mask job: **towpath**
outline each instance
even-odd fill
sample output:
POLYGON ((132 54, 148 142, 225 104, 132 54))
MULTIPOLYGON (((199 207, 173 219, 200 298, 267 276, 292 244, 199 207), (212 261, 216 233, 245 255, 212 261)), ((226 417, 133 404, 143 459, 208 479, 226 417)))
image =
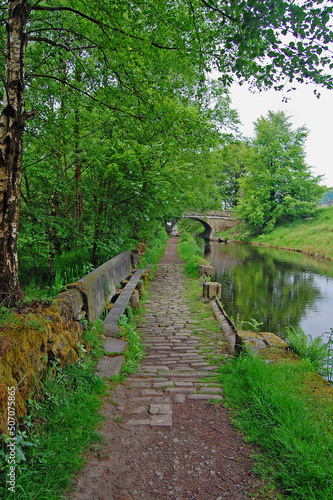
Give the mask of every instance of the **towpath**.
POLYGON ((170 239, 164 257, 160 262, 157 273, 149 287, 149 299, 145 314, 139 327, 143 333, 147 354, 138 372, 127 377, 126 382, 118 385, 106 399, 102 409, 105 419, 101 432, 106 443, 91 450, 86 467, 74 482, 75 491, 70 494, 72 500, 165 500, 209 500, 263 498, 260 494, 262 486, 258 479, 250 472, 252 466, 251 451, 230 424, 227 409, 221 404, 223 396, 213 377, 217 369, 211 356, 218 353, 218 339, 213 336, 207 342, 207 332, 202 331, 199 321, 191 312, 191 305, 186 289, 186 279, 177 251, 177 239, 170 239))

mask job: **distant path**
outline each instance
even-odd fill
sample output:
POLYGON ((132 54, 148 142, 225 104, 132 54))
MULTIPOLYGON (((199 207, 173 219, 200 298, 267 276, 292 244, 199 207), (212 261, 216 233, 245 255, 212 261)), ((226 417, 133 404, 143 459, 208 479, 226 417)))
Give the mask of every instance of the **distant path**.
POLYGON ((208 362, 205 356, 217 353, 216 339, 203 339, 204 332, 191 312, 191 305, 185 288, 186 280, 183 270, 183 264, 177 253, 177 238, 168 240, 165 256, 161 259, 157 274, 149 286, 149 300, 143 320, 138 328, 143 332, 147 354, 138 373, 129 376, 124 384, 118 386, 106 400, 102 409, 105 421, 102 431, 106 444, 92 454, 86 467, 76 481, 76 491, 69 496, 74 500, 165 500, 221 500, 225 498, 244 500, 252 498, 252 489, 260 486, 258 480, 249 472, 253 464, 250 457, 251 450, 244 444, 229 422, 227 409, 210 403, 211 398, 222 400, 221 390, 214 382, 215 367, 208 362))

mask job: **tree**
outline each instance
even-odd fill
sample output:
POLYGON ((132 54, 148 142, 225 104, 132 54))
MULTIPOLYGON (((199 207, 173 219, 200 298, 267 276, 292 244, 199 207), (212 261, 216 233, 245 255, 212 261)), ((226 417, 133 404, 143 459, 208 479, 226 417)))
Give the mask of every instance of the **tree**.
POLYGON ((250 161, 251 163, 252 150, 251 146, 246 141, 234 140, 219 150, 215 154, 215 159, 217 166, 217 183, 219 194, 223 207, 227 209, 233 209, 237 206, 239 198, 239 180, 243 174, 247 171, 247 167, 250 161))
POLYGON ((315 208, 325 189, 319 185, 322 176, 313 177, 305 161, 304 145, 308 134, 307 128, 303 127, 293 130, 288 117, 282 111, 274 113, 270 111, 267 117, 260 117, 255 123, 255 130, 256 136, 253 142, 253 158, 248 170, 239 181, 240 189, 240 196, 238 208, 238 215, 248 227, 253 234, 272 230, 276 223, 280 223, 298 217, 310 215, 315 208))
MULTIPOLYGON (((217 0, 183 0, 179 2, 160 0, 141 2, 134 0, 105 1, 65 0, 2 0, 0 5, 2 33, 1 40, 5 55, 3 80, 4 84, 3 110, 0 119, 0 302, 10 295, 17 296, 19 291, 17 248, 21 194, 23 139, 28 117, 34 115, 34 110, 27 111, 25 107, 25 90, 48 85, 51 80, 104 106, 115 114, 153 122, 158 127, 159 118, 153 109, 157 96, 162 100, 175 93, 186 99, 200 96, 205 86, 205 74, 214 66, 220 70, 222 84, 230 84, 235 75, 247 82, 251 77, 258 86, 279 86, 282 79, 310 80, 332 89, 333 78, 324 70, 332 65, 327 48, 333 37, 328 22, 333 9, 321 0, 305 1, 301 7, 290 0, 262 2, 255 0, 228 3, 217 0), (85 77, 73 79, 75 60, 80 64, 85 77), (59 69, 64 62, 68 64, 65 76, 59 69)), ((80 189, 77 193, 78 209, 80 211, 80 189)))

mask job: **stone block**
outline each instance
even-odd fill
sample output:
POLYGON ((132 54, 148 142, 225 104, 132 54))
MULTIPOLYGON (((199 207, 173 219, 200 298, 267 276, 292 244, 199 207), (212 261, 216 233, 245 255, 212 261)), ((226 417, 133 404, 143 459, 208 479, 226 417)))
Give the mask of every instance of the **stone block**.
POLYGON ((86 289, 87 312, 89 321, 92 322, 99 318, 104 308, 106 302, 109 302, 111 298, 115 293, 117 284, 119 283, 131 273, 131 266, 130 253, 125 251, 105 263, 87 275, 80 279, 78 283, 83 284, 86 289))
POLYGON ((220 283, 216 282, 204 282, 203 285, 203 298, 205 298, 211 300, 215 298, 216 296, 221 299, 221 287, 220 283))
POLYGON ((186 399, 186 398, 185 394, 181 393, 178 393, 174 395, 173 398, 174 403, 184 403, 186 399))
POLYGON ((150 425, 153 426, 164 426, 171 427, 172 425, 172 416, 171 414, 167 414, 165 415, 153 415, 151 419, 150 420, 150 425))
POLYGON ((150 414, 167 415, 171 415, 172 413, 172 406, 169 404, 150 404, 149 411, 150 414))
POLYGON ((205 274, 207 276, 211 276, 214 274, 214 270, 213 266, 212 266, 208 264, 199 264, 199 274, 201 275, 205 274))
POLYGON ((119 374, 121 368, 124 362, 124 356, 119 356, 113 357, 105 356, 99 360, 97 367, 97 372, 100 376, 105 378, 109 378, 115 375, 119 374))
POLYGON ((129 344, 128 341, 125 341, 121 339, 110 337, 105 340, 104 345, 104 349, 106 352, 111 354, 116 353, 120 353, 124 352, 127 348, 129 344))
POLYGON ((138 308, 140 307, 139 292, 139 291, 135 289, 134 291, 133 289, 130 300, 130 305, 132 309, 138 308))
POLYGON ((236 337, 235 350, 237 353, 244 349, 250 350, 254 354, 259 352, 262 348, 263 349, 270 347, 277 347, 283 349, 289 349, 289 345, 282 339, 274 334, 269 332, 257 332, 237 330, 236 337))

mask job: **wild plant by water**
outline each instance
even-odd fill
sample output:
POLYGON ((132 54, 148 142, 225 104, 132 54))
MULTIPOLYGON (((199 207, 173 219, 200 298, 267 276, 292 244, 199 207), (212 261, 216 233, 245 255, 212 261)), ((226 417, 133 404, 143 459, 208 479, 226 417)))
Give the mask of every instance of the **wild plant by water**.
POLYGON ((331 329, 331 335, 328 343, 324 343, 320 336, 313 339, 311 335, 307 335, 300 327, 295 328, 291 326, 286 328, 286 339, 290 345, 301 358, 310 361, 315 370, 330 380, 332 377, 333 365, 332 361, 333 341, 333 329, 331 329))
POLYGON ((328 342, 325 344, 327 348, 327 357, 325 360, 325 368, 326 372, 324 374, 325 377, 328 381, 333 382, 333 327, 332 329, 331 327, 330 332, 326 332, 329 336, 328 342))

